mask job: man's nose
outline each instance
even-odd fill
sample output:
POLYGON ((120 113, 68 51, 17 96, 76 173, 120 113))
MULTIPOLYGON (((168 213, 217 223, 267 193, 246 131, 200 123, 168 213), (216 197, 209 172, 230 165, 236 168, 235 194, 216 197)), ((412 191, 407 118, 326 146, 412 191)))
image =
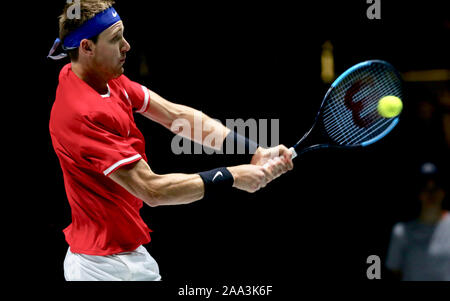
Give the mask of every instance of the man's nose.
POLYGON ((123 50, 120 52, 128 52, 131 48, 130 44, 129 44, 125 38, 123 39, 124 41, 124 45, 123 45, 121 50, 123 50))

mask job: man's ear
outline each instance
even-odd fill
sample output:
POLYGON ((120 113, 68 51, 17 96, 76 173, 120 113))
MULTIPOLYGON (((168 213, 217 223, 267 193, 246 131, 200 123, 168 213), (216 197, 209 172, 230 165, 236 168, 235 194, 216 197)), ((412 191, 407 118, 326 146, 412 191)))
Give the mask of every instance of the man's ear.
POLYGON ((94 45, 93 41, 87 39, 83 39, 80 43, 79 51, 85 55, 90 56, 92 56, 94 52, 93 52, 95 48, 95 43, 94 45))

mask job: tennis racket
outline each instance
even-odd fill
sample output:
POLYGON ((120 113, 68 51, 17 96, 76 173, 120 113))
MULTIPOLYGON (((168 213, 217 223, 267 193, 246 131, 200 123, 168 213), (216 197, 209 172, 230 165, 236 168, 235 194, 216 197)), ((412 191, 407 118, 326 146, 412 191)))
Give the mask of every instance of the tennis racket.
POLYGON ((378 102, 384 96, 392 95, 402 99, 402 81, 400 75, 393 66, 383 60, 371 60, 354 65, 338 77, 329 88, 322 102, 312 127, 291 149, 294 158, 310 151, 329 147, 346 148, 366 147, 380 140, 393 130, 399 120, 399 115, 392 118, 385 118, 379 115, 377 108, 378 102))

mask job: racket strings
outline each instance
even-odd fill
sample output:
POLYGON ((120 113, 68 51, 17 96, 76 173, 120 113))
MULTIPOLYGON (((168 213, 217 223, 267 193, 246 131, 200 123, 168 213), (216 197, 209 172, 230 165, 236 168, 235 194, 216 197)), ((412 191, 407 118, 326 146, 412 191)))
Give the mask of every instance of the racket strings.
POLYGON ((359 144, 375 137, 383 132, 392 123, 393 119, 387 119, 379 116, 377 110, 378 100, 384 96, 389 95, 394 95, 402 99, 401 90, 401 82, 397 75, 387 66, 383 64, 377 63, 353 71, 349 74, 331 90, 324 104, 322 119, 323 124, 327 133, 336 143, 349 145, 359 144))
MULTIPOLYGON (((369 121, 373 121, 372 118, 377 120, 370 126, 372 130, 368 131, 364 129, 360 129, 360 130, 350 134, 348 137, 350 139, 347 143, 360 143, 361 141, 365 141, 374 137, 385 130, 389 126, 393 119, 387 119, 379 116, 377 110, 378 100, 386 95, 393 95, 391 94, 380 94, 382 95, 375 100, 370 106, 370 114, 369 121)), ((386 89, 385 93, 388 93, 392 92, 388 89, 386 89)))
MULTIPOLYGON (((374 97, 367 97, 374 93, 374 91, 366 87, 366 88, 361 89, 361 90, 358 94, 358 101, 361 102, 366 109, 361 111, 360 116, 366 115, 374 110, 377 105, 377 101, 373 101, 375 97, 375 99, 380 96, 378 95, 374 97)), ((387 85, 386 84, 387 79, 385 78, 380 82, 379 87, 383 87, 381 91, 377 91, 380 92, 376 94, 386 95, 386 93, 390 92, 391 88, 387 85)), ((327 107, 328 110, 330 107, 335 108, 336 104, 331 102, 329 103, 333 105, 327 107)), ((326 117, 332 113, 333 112, 327 111, 329 112, 325 112, 324 116, 326 117)), ((399 86, 396 88, 400 88, 399 83, 395 83, 399 86)), ((349 115, 347 118, 351 117, 351 114, 346 114, 349 115)))
MULTIPOLYGON (((377 95, 373 97, 367 97, 374 93, 374 90, 372 90, 366 87, 366 88, 361 89, 361 91, 357 94, 359 94, 358 101, 363 103, 363 107, 366 107, 366 109, 361 111, 360 116, 367 115, 368 113, 373 112, 375 108, 377 105, 377 101, 372 101, 374 100, 374 98, 377 100, 377 97, 380 97, 380 95, 377 95), (369 103, 369 106, 367 106, 367 103, 369 103)), ((377 91, 380 92, 376 94, 386 95, 386 93, 390 92, 391 88, 391 87, 387 85, 387 78, 385 78, 379 83, 379 87, 383 87, 381 91, 377 91)), ((327 117, 327 115, 331 114, 333 112, 327 111, 329 112, 325 112, 324 116, 327 117)), ((397 89, 401 88, 400 87, 399 83, 397 81, 394 85, 398 85, 397 89)), ((327 108, 333 107, 337 104, 330 102, 330 104, 335 105, 333 106, 328 106, 327 108)))
MULTIPOLYGON (((365 128, 361 128, 352 132, 351 127, 348 127, 343 129, 341 125, 345 122, 353 122, 349 119, 353 118, 352 114, 347 114, 337 113, 340 112, 334 109, 331 111, 325 112, 324 117, 327 118, 331 114, 335 113, 335 116, 343 116, 346 115, 344 118, 338 117, 339 121, 332 125, 327 128, 327 132, 331 137, 339 135, 338 130, 344 132, 346 138, 350 138, 350 140, 344 141, 347 143, 357 143, 357 141, 372 138, 367 134, 367 130, 365 128)), ((361 111, 359 117, 360 115, 361 120, 368 123, 375 122, 371 127, 374 128, 376 127, 376 130, 383 130, 378 127, 378 123, 383 123, 387 126, 390 121, 389 119, 386 119, 378 115, 377 110, 378 99, 385 95, 391 92, 387 87, 379 91, 379 94, 375 98, 376 101, 368 100, 367 99, 368 94, 373 92, 367 89, 361 95, 362 101, 366 109, 361 111)), ((340 142, 344 142, 341 138, 340 142)), ((339 140, 339 137, 335 137, 339 140)))

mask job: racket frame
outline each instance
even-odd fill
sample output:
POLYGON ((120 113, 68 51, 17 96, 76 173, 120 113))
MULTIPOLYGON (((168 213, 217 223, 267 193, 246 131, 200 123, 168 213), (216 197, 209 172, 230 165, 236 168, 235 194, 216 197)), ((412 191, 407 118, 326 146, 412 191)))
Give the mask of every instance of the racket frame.
POLYGON ((348 145, 328 144, 314 144, 303 149, 299 149, 299 147, 302 143, 309 135, 313 130, 315 128, 321 114, 326 101, 329 95, 339 83, 351 73, 360 68, 369 66, 375 63, 380 63, 385 65, 389 67, 397 76, 401 80, 401 76, 399 73, 392 65, 385 61, 379 60, 369 60, 357 64, 351 67, 341 74, 331 85, 327 91, 322 101, 312 126, 304 135, 294 146, 289 149, 292 153, 292 159, 308 151, 331 147, 336 148, 344 148, 344 149, 365 147, 374 143, 385 137, 388 133, 392 131, 394 127, 398 124, 399 120, 398 116, 393 119, 390 124, 385 130, 375 137, 363 142, 359 144, 348 145))

